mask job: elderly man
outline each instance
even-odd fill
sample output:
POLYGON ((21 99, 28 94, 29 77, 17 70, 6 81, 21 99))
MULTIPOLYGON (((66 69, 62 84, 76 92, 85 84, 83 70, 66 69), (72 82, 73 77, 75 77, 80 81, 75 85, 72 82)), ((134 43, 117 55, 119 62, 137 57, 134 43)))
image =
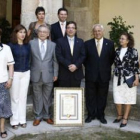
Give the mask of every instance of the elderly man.
POLYGON ((53 124, 53 120, 51 118, 49 110, 50 107, 52 102, 52 94, 53 82, 57 80, 58 72, 58 65, 55 54, 55 43, 54 43, 49 40, 47 40, 47 38, 49 35, 49 27, 48 27, 44 25, 40 25, 38 29, 38 38, 30 41, 31 49, 31 79, 33 86, 33 103, 35 118, 33 125, 35 126, 39 125, 41 120, 43 119, 45 121, 50 124, 53 124))
POLYGON ((95 119, 96 116, 100 121, 101 123, 106 124, 107 122, 105 118, 105 114, 104 113, 106 105, 108 90, 109 86, 109 82, 111 75, 111 65, 113 64, 114 58, 115 53, 114 44, 113 42, 103 37, 103 33, 104 29, 102 25, 98 24, 97 24, 93 26, 93 32, 94 38, 85 42, 86 58, 84 65, 85 63, 85 74, 86 98, 86 104, 88 112, 88 116, 85 121, 87 123, 88 123, 95 119))

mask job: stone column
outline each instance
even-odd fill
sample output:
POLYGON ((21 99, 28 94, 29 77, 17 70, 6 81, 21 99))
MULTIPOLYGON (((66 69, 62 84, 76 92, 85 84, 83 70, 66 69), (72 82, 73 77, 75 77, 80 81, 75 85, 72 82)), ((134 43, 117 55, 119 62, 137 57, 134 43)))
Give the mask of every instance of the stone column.
POLYGON ((3 18, 7 17, 6 16, 6 8, 7 0, 0 0, 0 19, 3 18))
POLYGON ((68 20, 74 20, 77 24, 78 29, 77 31, 78 37, 79 37, 85 40, 90 39, 92 36, 92 28, 93 24, 98 23, 99 21, 99 0, 64 0, 64 4, 65 8, 67 8, 69 13, 68 18, 68 20))
POLYGON ((56 0, 58 1, 54 0, 22 0, 22 4, 21 17, 21 22, 28 30, 28 27, 31 21, 32 22, 37 20, 35 14, 35 10, 37 6, 42 6, 44 7, 46 12, 46 16, 45 19, 47 23, 51 24, 57 21, 58 20, 57 15, 57 11, 61 6, 62 8, 62 4, 63 0, 56 0))

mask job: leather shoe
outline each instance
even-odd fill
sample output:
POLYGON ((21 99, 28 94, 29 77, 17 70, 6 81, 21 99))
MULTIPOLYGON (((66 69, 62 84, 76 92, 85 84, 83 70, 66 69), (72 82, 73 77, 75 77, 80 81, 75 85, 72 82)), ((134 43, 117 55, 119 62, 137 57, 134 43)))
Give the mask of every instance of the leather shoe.
POLYGON ((96 118, 89 116, 88 116, 85 121, 85 123, 89 123, 96 118))
POLYGON ((127 125, 128 119, 124 119, 124 118, 122 119, 126 121, 126 123, 122 123, 120 124, 120 128, 125 127, 127 125))
POLYGON ((41 121, 39 120, 34 120, 33 125, 34 126, 35 126, 39 125, 41 121))
POLYGON ((99 119, 102 124, 107 124, 107 121, 104 117, 99 119))
POLYGON ((52 119, 42 119, 45 121, 49 124, 54 124, 54 123, 52 119))

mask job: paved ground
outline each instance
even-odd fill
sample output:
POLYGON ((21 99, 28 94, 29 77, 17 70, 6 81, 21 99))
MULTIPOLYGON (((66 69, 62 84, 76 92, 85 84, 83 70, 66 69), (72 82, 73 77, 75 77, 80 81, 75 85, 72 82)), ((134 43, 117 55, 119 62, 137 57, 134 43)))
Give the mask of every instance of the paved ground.
MULTIPOLYGON (((42 121, 39 126, 36 126, 36 127, 31 124, 33 123, 32 121, 28 121, 27 124, 27 128, 20 128, 17 130, 12 129, 8 122, 6 128, 8 133, 8 137, 5 139, 2 140, 10 140, 10 139, 15 140, 120 140, 119 136, 120 138, 122 135, 123 140, 126 138, 128 140, 140 140, 140 122, 128 120, 128 125, 124 128, 119 129, 119 124, 114 124, 112 123, 115 118, 111 117, 107 117, 108 124, 104 125, 102 124, 97 120, 95 120, 88 124, 86 124, 82 127, 57 127, 50 125, 45 122, 42 121), (130 133, 131 131, 132 133, 132 134, 130 133), (112 137, 115 136, 114 138, 112 137), (115 133, 116 131, 116 135, 115 133), (124 135, 123 133, 124 131, 124 135), (87 135, 87 139, 86 137, 87 135)), ((0 138, 0 139, 1 140, 3 139, 0 138)))

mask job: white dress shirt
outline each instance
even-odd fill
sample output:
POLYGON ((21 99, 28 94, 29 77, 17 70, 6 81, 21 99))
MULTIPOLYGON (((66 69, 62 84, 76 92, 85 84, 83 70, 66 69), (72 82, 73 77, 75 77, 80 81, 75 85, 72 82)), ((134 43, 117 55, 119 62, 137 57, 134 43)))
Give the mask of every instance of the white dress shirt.
MULTIPOLYGON (((102 51, 103 42, 103 38, 102 37, 99 41, 100 41, 100 50, 102 51)), ((98 43, 98 42, 97 38, 96 40, 95 38, 96 47, 98 43)))
POLYGON ((70 48, 72 56, 73 54, 74 49, 74 45, 75 37, 74 36, 72 37, 67 36, 70 48))
MULTIPOLYGON (((47 50, 47 40, 48 39, 44 40, 44 47, 46 53, 47 50)), ((38 39, 39 41, 39 49, 41 53, 41 50, 42 40, 38 39)))
POLYGON ((65 31, 66 31, 66 21, 64 22, 59 21, 60 26, 62 31, 63 35, 65 35, 65 31), (62 24, 63 24, 63 27, 62 27, 62 24), (63 28, 63 29, 62 29, 63 28))

